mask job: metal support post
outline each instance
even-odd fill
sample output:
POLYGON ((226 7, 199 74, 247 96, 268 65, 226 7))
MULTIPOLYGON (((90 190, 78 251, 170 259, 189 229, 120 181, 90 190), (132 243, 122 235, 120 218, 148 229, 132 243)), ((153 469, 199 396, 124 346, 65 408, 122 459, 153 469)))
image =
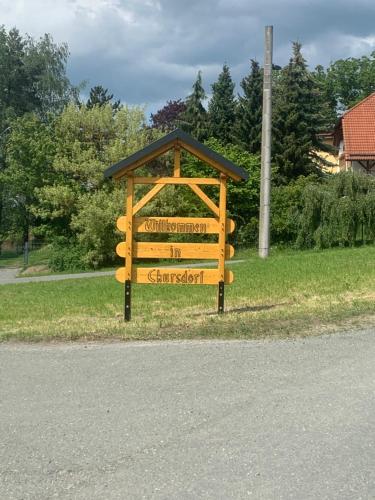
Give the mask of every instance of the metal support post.
POLYGON ((224 313, 224 281, 219 281, 218 288, 218 314, 220 314, 224 313))
POLYGON ((125 299, 124 316, 124 320, 126 321, 130 321, 131 317, 131 281, 126 279, 125 284, 125 299))

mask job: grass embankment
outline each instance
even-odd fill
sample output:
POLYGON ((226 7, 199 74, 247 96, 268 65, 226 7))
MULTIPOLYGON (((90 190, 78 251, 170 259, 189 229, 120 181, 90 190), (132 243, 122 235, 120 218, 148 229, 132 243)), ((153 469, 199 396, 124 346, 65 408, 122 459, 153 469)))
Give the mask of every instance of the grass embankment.
POLYGON ((210 338, 253 338, 277 336, 302 335, 333 331, 345 327, 365 327, 375 324, 375 247, 327 250, 323 252, 279 252, 264 261, 256 257, 255 252, 248 252, 246 262, 232 266, 236 281, 226 288, 226 313, 221 316, 216 315, 216 289, 212 286, 133 285, 132 321, 125 324, 122 319, 123 303, 123 288, 112 277, 108 277, 0 286, 0 340, 14 339, 25 340, 114 338, 128 340, 210 338))
MULTIPOLYGON (((50 247, 47 245, 39 249, 34 250, 30 250, 28 258, 28 266, 26 267, 32 268, 36 266, 46 268, 46 272, 48 272, 48 262, 50 255, 50 247)), ((24 268, 24 258, 23 254, 16 255, 10 252, 6 252, 0 255, 0 268, 7 267, 20 268, 24 268)))

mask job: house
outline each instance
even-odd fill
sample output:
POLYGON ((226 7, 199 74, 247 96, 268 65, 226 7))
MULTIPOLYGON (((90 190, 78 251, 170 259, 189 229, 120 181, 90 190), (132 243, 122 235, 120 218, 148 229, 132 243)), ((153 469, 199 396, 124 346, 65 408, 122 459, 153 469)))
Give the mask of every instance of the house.
POLYGON ((364 172, 370 174, 375 175, 375 93, 373 93, 344 113, 336 127, 333 134, 333 145, 338 148, 338 155, 339 171, 345 171, 350 170, 364 172))

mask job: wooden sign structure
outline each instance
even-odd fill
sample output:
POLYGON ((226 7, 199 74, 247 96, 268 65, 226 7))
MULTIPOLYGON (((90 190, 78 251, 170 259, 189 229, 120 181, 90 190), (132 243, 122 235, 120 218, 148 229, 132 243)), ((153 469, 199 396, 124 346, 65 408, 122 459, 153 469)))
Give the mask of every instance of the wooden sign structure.
POLYGON ((175 284, 218 285, 218 313, 224 313, 224 285, 233 282, 233 273, 225 268, 225 260, 234 256, 234 248, 226 243, 227 234, 233 232, 235 225, 226 215, 227 178, 237 181, 248 178, 248 173, 214 151, 200 143, 184 132, 178 129, 107 169, 104 175, 116 179, 127 178, 126 215, 119 218, 117 222, 117 228, 125 234, 125 241, 118 244, 116 250, 117 254, 125 259, 125 266, 116 270, 116 279, 125 285, 125 301, 124 320, 129 321, 131 317, 131 283, 156 284, 175 284), (167 185, 187 185, 212 212, 214 217, 208 218, 182 217, 138 217, 138 212, 148 203, 167 185), (133 238, 136 233, 197 234, 218 234, 218 243, 138 242, 133 238), (133 262, 134 258, 167 259, 213 259, 218 261, 217 268, 207 269, 203 268, 155 267, 134 267, 133 262), (174 150, 174 169, 172 177, 135 177, 133 171, 172 149, 174 150), (181 149, 192 154, 219 172, 219 178, 201 178, 181 177, 181 149), (151 189, 138 202, 134 200, 134 185, 151 185, 151 189), (219 206, 208 196, 200 186, 216 186, 219 190, 219 206))

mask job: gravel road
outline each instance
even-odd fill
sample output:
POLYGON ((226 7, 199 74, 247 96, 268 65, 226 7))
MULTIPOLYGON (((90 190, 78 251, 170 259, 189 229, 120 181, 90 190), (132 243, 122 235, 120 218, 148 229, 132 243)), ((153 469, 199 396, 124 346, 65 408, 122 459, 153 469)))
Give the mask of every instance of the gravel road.
POLYGON ((375 331, 368 330, 292 341, 123 343, 39 345, 6 344, 0 345, 0 498, 5 500, 52 499, 103 500, 122 499, 277 499, 316 500, 375 499, 375 331))

